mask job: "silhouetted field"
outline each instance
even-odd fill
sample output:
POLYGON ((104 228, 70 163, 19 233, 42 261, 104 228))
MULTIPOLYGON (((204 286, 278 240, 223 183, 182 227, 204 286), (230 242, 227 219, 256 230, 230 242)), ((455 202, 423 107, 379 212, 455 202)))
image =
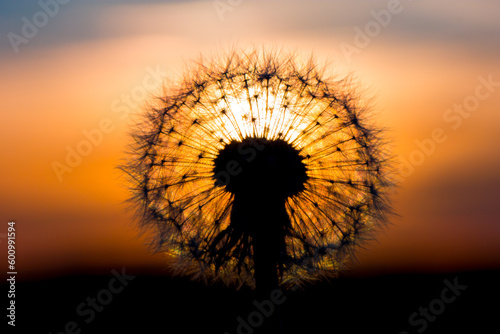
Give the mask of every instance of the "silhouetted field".
MULTIPOLYGON (((237 333, 237 316, 248 319, 248 315, 256 310, 251 291, 244 289, 236 291, 217 285, 208 287, 184 278, 175 278, 145 275, 127 270, 127 274, 136 276, 119 293, 100 292, 108 289, 113 276, 70 276, 35 282, 18 282, 16 298, 17 307, 16 332, 31 333, 157 333, 237 333), (107 304, 92 312, 86 297, 95 298, 98 294, 107 304), (70 320, 77 323, 69 326, 69 331, 64 330, 70 320)), ((283 316, 286 333, 399 333, 406 330, 410 333, 419 333, 427 321, 427 327, 421 333, 493 333, 498 331, 499 323, 500 271, 478 271, 470 272, 426 275, 412 274, 357 278, 342 278, 307 287, 303 290, 287 293, 283 308, 283 316), (421 307, 429 308, 430 303, 439 314, 431 322, 419 315, 412 319, 419 324, 412 326, 408 318, 421 307), (453 284, 455 280, 462 286, 467 286, 455 299, 451 291, 445 292, 444 297, 452 302, 442 302, 442 293, 446 286, 445 280, 453 284), (438 309, 444 304, 444 310, 438 309)), ((112 287, 118 292, 120 285, 116 279, 112 287)), ((253 333, 243 330, 239 333, 253 333)))

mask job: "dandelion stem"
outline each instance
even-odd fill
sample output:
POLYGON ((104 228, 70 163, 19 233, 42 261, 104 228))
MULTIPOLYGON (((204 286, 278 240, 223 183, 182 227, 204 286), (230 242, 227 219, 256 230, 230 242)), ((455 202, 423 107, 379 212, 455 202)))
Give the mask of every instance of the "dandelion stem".
POLYGON ((274 291, 279 289, 279 281, 280 265, 285 249, 285 230, 289 223, 289 218, 286 212, 284 199, 274 200, 268 198, 258 210, 264 218, 255 224, 256 227, 252 237, 252 241, 254 261, 257 302, 270 301, 273 305, 274 310, 265 321, 259 333, 282 333, 281 311, 278 305, 272 301, 274 291))
MULTIPOLYGON (((266 235, 254 236, 253 242, 254 256, 255 272, 256 290, 257 302, 262 304, 265 301, 270 301, 274 290, 278 289, 278 265, 276 257, 276 248, 277 240, 272 240, 272 236, 266 235)), ((282 333, 281 326, 282 328, 281 314, 279 305, 273 304, 274 310, 264 322, 262 327, 256 333, 282 333)))

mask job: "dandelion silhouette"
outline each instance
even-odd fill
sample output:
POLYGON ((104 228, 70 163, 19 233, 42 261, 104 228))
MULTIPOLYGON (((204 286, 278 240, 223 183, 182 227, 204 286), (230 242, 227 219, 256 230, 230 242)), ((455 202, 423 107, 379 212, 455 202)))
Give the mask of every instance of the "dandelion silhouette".
POLYGON ((126 165, 122 166, 131 178, 133 198, 142 227, 153 230, 155 250, 167 254, 173 268, 185 274, 206 279, 220 279, 228 284, 247 285, 266 292, 278 286, 289 286, 335 274, 349 258, 354 247, 369 236, 369 232, 384 222, 388 210, 387 191, 390 186, 390 165, 380 131, 367 123, 367 110, 359 106, 359 100, 348 81, 324 78, 324 73, 312 60, 302 64, 292 55, 255 51, 250 53, 234 52, 225 58, 212 61, 201 61, 185 75, 177 87, 168 89, 155 107, 150 108, 132 133, 133 141, 126 165))

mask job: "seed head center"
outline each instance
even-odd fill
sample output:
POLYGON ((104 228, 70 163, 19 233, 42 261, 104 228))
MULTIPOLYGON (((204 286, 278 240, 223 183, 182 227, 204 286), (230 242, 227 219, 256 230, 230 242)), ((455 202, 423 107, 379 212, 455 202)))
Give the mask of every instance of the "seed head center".
POLYGON ((303 162, 304 157, 300 156, 300 151, 287 142, 281 139, 271 140, 264 138, 246 138, 241 141, 232 141, 219 151, 214 163, 213 176, 217 185, 225 186, 226 190, 234 194, 238 197, 255 196, 261 198, 268 198, 283 199, 297 194, 302 191, 307 180, 306 166, 303 162))

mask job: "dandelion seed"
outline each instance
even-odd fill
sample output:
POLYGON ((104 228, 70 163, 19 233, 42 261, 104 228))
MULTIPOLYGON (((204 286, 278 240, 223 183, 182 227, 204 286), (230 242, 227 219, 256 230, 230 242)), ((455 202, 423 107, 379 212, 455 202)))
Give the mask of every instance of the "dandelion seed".
POLYGON ((349 258, 354 247, 369 236, 369 232, 383 223, 388 210, 387 191, 391 184, 389 177, 391 168, 380 132, 366 121, 366 110, 358 105, 347 81, 327 79, 313 62, 302 65, 293 57, 256 51, 251 53, 232 54, 223 60, 203 62, 183 79, 177 88, 166 92, 158 106, 149 110, 133 133, 133 142, 128 161, 122 168, 130 175, 132 194, 141 225, 154 231, 156 251, 167 254, 175 269, 195 277, 221 279, 229 284, 262 286, 290 285, 335 274, 349 258))

